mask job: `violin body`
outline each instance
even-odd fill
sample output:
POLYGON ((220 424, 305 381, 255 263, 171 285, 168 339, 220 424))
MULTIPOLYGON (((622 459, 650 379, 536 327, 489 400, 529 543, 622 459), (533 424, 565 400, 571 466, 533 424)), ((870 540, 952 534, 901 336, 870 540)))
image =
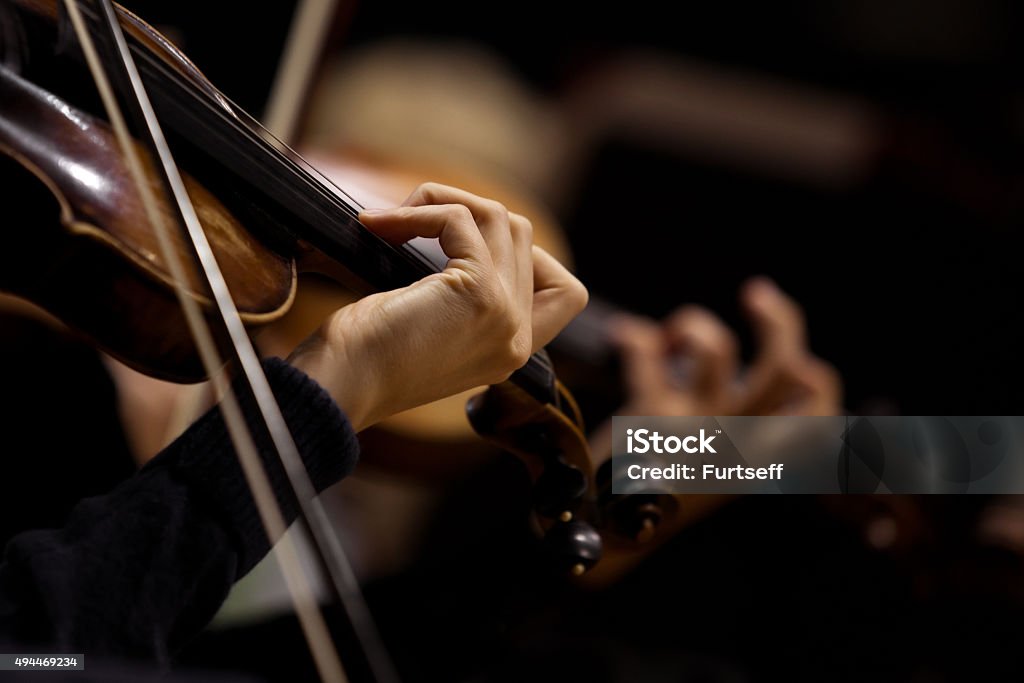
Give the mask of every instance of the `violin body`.
MULTIPOLYGON (((14 215, 38 217, 29 225, 19 225, 8 233, 9 245, 0 268, 0 289, 35 303, 118 359, 148 375, 178 381, 199 381, 204 375, 167 267, 109 123, 23 78, 6 66, 0 66, 0 101, 4 102, 0 128, 0 178, 10 199, 7 208, 14 215)), ((278 320, 288 309, 296 293, 296 262, 254 237, 234 214, 193 176, 185 173, 187 189, 245 324, 255 326, 278 320)), ((134 15, 124 11, 122 27, 182 77, 209 92, 215 90, 177 49, 134 15)), ((185 290, 205 308, 212 323, 215 314, 196 268, 190 268, 185 290)), ((44 25, 59 20, 56 2, 16 2, 44 25)), ((191 250, 180 233, 172 230, 175 249, 184 263, 192 264, 191 250)), ((155 193, 161 212, 170 219, 174 215, 161 190, 155 193)), ((159 190, 158 180, 151 168, 145 170, 150 185, 159 190)))
MULTIPOLYGON (((0 288, 36 303, 122 361, 149 375, 176 380, 199 380, 203 374, 175 294, 174 285, 109 125, 49 94, 7 70, 0 67, 0 97, 6 109, 0 123, 0 152, 4 156, 2 180, 10 198, 6 209, 14 215, 39 217, 30 225, 19 225, 9 231, 0 274, 0 288), (52 213, 38 211, 40 206, 52 206, 52 213)), ((286 312, 296 293, 296 263, 267 247, 247 232, 235 216, 194 178, 186 176, 188 190, 241 313, 247 324, 258 325, 274 321, 286 312)), ((197 274, 193 269, 185 289, 209 311, 211 307, 197 274)), ((177 252, 188 261, 190 252, 179 233, 173 232, 177 252)), ((162 211, 170 218, 171 209, 157 192, 162 211)), ((150 171, 151 184, 158 184, 150 171)))

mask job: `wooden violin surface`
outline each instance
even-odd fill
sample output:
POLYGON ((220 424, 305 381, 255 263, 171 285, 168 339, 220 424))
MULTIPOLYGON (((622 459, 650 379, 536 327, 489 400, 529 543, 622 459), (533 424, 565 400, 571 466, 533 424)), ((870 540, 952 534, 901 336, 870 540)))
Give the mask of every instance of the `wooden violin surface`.
MULTIPOLYGON (((0 68, 0 98, 4 103, 4 115, 0 119, 0 151, 5 157, 2 176, 17 215, 25 217, 8 235, 13 241, 6 255, 0 287, 33 301, 128 364, 154 375, 171 379, 197 378, 191 342, 174 297, 174 286, 120 151, 108 125, 6 70, 0 68)), ((288 308, 295 294, 295 263, 258 242, 214 196, 192 178, 186 177, 187 187, 245 322, 256 325, 276 319, 288 308)), ((209 304, 194 270, 185 288, 198 301, 209 304)), ((173 230, 177 251, 184 256, 191 254, 180 234, 173 230)), ((160 209, 169 218, 174 214, 163 200, 160 209)), ((158 182, 150 171, 150 183, 158 182)))

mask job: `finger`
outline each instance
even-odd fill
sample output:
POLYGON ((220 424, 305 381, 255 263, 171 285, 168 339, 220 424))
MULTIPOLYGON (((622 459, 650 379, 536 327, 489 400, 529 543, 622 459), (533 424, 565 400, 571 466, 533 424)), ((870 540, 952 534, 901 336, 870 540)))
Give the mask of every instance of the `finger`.
POLYGON ((782 400, 780 393, 790 392, 792 385, 792 370, 807 356, 805 323, 803 313, 795 301, 783 293, 769 278, 753 278, 745 285, 741 294, 742 305, 753 326, 758 345, 758 350, 746 376, 746 395, 751 407, 746 408, 754 414, 760 414, 782 400))
POLYGON ((796 381, 805 388, 806 398, 798 408, 798 414, 805 415, 837 415, 841 413, 842 399, 842 384, 841 377, 835 367, 817 357, 810 357, 801 366, 795 377, 796 381))
POLYGON ((771 279, 759 277, 751 280, 746 283, 741 294, 741 301, 754 329, 759 345, 759 355, 770 357, 789 356, 804 353, 806 344, 806 332, 804 315, 802 310, 795 300, 785 294, 771 279))
POLYGON ((770 364, 762 364, 758 372, 749 372, 745 383, 740 392, 741 398, 738 407, 738 413, 744 415, 768 415, 779 414, 781 406, 803 398, 802 390, 795 381, 794 376, 789 367, 792 363, 786 362, 770 364))
POLYGON ((745 395, 742 407, 744 414, 759 415, 789 414, 806 415, 835 415, 840 412, 842 388, 838 372, 830 365, 815 357, 806 354, 798 358, 789 360, 776 366, 774 373, 769 379, 756 386, 751 385, 745 395))
POLYGON ((393 244, 401 244, 415 237, 428 237, 437 238, 442 249, 449 258, 448 268, 458 268, 462 265, 474 264, 476 268, 493 269, 493 262, 486 244, 468 208, 460 204, 414 207, 400 207, 378 210, 365 210, 359 214, 360 221, 370 230, 393 244))
POLYGON ((586 288, 563 266, 556 259, 539 247, 531 246, 532 260, 531 276, 533 284, 532 307, 533 351, 537 351, 552 340, 587 305, 588 295, 586 288))
POLYGON ((693 394, 700 405, 705 405, 715 413, 729 405, 738 371, 738 343, 734 333, 715 315, 702 307, 688 306, 678 310, 669 317, 664 326, 664 332, 673 352, 684 354, 692 360, 692 374, 685 392, 693 394))
MULTIPOLYGON (((509 211, 510 228, 516 265, 516 280, 520 305, 524 311, 532 311, 534 306, 535 286, 535 260, 533 248, 533 227, 528 218, 509 211)), ((565 296, 575 295, 576 300, 572 303, 579 304, 581 310, 586 304, 586 292, 584 288, 581 303, 579 293, 567 291, 573 284, 578 285, 578 289, 582 289, 582 285, 555 259, 544 251, 545 261, 541 268, 550 267, 549 258, 561 269, 561 287, 566 290, 565 296)), ((570 313, 569 320, 580 312, 570 313)), ((534 332, 534 344, 538 339, 538 335, 534 332)), ((551 338, 562 329, 557 328, 551 338)), ((554 277, 554 275, 541 274, 547 277, 554 277)), ((537 316, 530 313, 531 320, 537 316)), ((545 345, 550 339, 542 341, 545 345)))
POLYGON ((623 377, 631 402, 644 403, 648 397, 664 395, 671 391, 666 366, 666 343, 660 327, 652 321, 632 316, 622 316, 615 319, 610 330, 613 342, 619 349, 623 365, 623 377))
MULTIPOLYGON (((481 197, 460 189, 435 183, 423 183, 403 202, 403 206, 420 206, 440 204, 461 204, 469 209, 491 253, 491 257, 500 279, 510 293, 517 290, 518 284, 517 256, 513 243, 508 209, 499 202, 481 197)), ((529 259, 529 252, 518 255, 529 259)))

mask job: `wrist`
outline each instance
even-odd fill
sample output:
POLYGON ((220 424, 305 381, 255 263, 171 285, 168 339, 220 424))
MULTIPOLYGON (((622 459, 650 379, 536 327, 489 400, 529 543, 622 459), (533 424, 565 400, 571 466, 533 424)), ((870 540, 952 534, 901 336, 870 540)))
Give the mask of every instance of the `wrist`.
POLYGON ((288 359, 289 363, 302 371, 325 389, 348 419, 354 431, 359 432, 377 421, 373 416, 373 382, 365 381, 363 374, 367 367, 365 363, 353 363, 340 345, 331 345, 318 334, 314 334, 296 349, 288 359))

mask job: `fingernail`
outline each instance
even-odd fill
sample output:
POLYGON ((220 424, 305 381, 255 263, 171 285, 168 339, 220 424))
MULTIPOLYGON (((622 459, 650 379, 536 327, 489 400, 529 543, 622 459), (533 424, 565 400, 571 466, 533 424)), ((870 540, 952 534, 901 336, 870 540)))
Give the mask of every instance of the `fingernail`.
POLYGON ((362 216, 365 215, 373 216, 382 214, 386 213, 390 210, 388 209, 372 208, 374 209, 364 209, 360 212, 362 216))

